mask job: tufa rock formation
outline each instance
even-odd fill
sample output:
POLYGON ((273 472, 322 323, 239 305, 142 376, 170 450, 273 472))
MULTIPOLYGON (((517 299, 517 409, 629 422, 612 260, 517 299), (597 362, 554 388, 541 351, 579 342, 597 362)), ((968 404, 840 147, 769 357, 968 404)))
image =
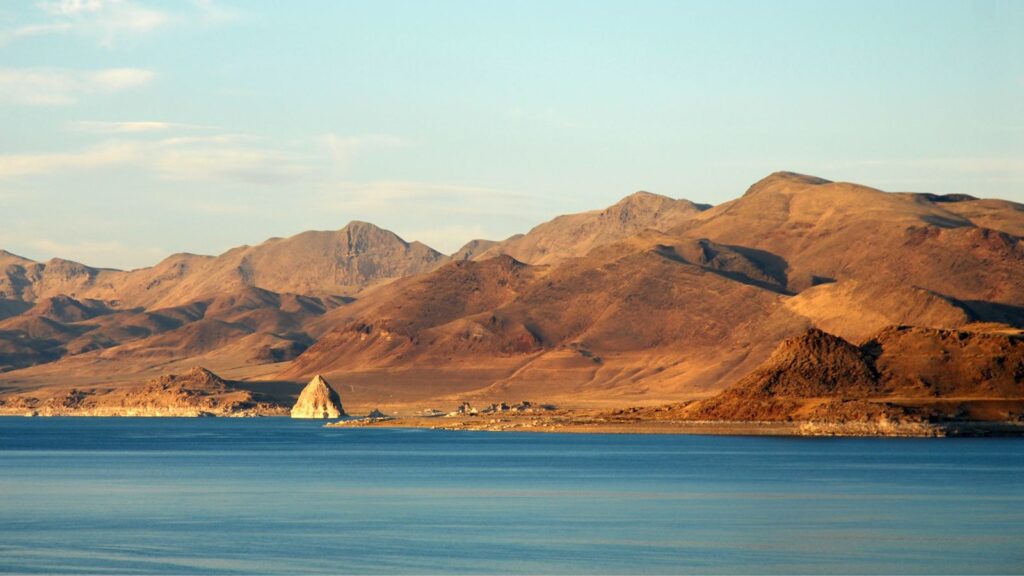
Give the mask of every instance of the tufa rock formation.
POLYGON ((319 373, 311 380, 301 392, 297 401, 291 410, 291 418, 313 418, 332 419, 346 416, 339 395, 319 373))

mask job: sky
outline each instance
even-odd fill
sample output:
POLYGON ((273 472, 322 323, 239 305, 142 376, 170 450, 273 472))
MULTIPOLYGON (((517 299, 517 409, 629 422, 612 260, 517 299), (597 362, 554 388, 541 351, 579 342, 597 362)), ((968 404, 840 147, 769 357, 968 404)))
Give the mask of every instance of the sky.
POLYGON ((311 229, 335 230, 352 220, 365 220, 449 253, 473 238, 501 239, 563 213, 602 208, 639 189, 710 204, 726 202, 772 171, 789 170, 896 191, 960 193, 1024 201, 1024 1, 603 1, 533 0, 288 1, 12 0, 0 3, 0 248, 40 261, 59 256, 97 266, 132 268, 152 265, 174 252, 213 253, 311 229))

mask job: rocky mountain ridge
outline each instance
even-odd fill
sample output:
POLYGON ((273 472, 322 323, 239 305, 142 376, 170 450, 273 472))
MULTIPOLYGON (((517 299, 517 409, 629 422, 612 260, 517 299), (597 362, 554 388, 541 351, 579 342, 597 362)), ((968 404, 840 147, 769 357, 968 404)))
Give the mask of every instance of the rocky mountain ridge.
MULTIPOLYGON (((434 400, 488 402, 511 396, 587 406, 650 406, 712 397, 764 366, 780 343, 818 329, 855 347, 895 326, 912 325, 925 331, 870 365, 878 372, 893 358, 935 353, 954 358, 949 373, 975 374, 974 357, 1004 354, 998 346, 962 356, 945 346, 946 332, 978 334, 977 342, 1024 327, 1024 206, 961 196, 883 192, 869 187, 784 172, 763 178, 737 199, 714 208, 646 193, 635 194, 607 209, 557 218, 507 242, 474 241, 450 258, 359 222, 335 233, 309 233, 233 250, 218 257, 179 255, 126 281, 123 272, 87 269, 64 260, 41 268, 7 253, 0 258, 0 396, 54 386, 67 374, 80 383, 131 386, 171 369, 201 363, 238 379, 288 391, 317 374, 346 382, 346 400, 360 406, 417 404, 434 400), (116 279, 124 293, 107 292, 116 279)), ((902 368, 901 379, 929 373, 928 362, 902 368)), ((852 360, 840 366, 860 384, 867 382, 852 360)), ((1013 387, 994 388, 994 400, 1012 402, 1013 387)), ((890 394, 873 379, 874 393, 890 394)))

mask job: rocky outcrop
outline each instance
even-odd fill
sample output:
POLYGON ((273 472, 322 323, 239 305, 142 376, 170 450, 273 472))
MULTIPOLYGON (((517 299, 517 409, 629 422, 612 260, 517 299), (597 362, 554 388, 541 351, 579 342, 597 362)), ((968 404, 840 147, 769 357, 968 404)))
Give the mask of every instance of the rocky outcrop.
POLYGON ((48 397, 26 396, 11 396, 0 400, 0 414, 40 416, 83 416, 170 417, 229 416, 259 416, 282 415, 284 408, 222 379, 215 374, 201 367, 196 367, 183 374, 171 374, 158 377, 138 387, 120 391, 91 388, 78 389, 74 388, 56 392, 48 397))
POLYGON ((770 421, 800 421, 869 430, 892 430, 928 422, 961 421, 1019 421, 1024 418, 1024 338, 1018 333, 928 329, 916 327, 897 326, 886 328, 860 347, 816 329, 783 342, 763 365, 719 395, 678 409, 680 417, 693 420, 770 421))
POLYGON ((318 374, 312 379, 301 392, 297 401, 291 410, 291 418, 307 418, 330 419, 338 418, 346 415, 343 408, 339 395, 322 376, 318 374))
POLYGON ((747 421, 772 421, 792 419, 804 405, 807 399, 820 398, 853 397, 860 398, 871 395, 878 385, 877 376, 868 356, 859 348, 843 339, 813 328, 801 336, 789 339, 780 344, 766 362, 731 388, 715 397, 700 403, 691 411, 694 419, 747 421))

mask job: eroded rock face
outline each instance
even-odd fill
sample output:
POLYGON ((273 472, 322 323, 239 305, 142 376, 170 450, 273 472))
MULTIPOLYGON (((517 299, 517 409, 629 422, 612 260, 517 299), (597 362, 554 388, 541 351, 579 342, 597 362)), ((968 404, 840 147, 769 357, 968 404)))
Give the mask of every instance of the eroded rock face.
POLYGON ((291 410, 291 418, 309 418, 332 419, 347 415, 345 414, 339 395, 321 375, 316 375, 301 392, 297 401, 291 410))

